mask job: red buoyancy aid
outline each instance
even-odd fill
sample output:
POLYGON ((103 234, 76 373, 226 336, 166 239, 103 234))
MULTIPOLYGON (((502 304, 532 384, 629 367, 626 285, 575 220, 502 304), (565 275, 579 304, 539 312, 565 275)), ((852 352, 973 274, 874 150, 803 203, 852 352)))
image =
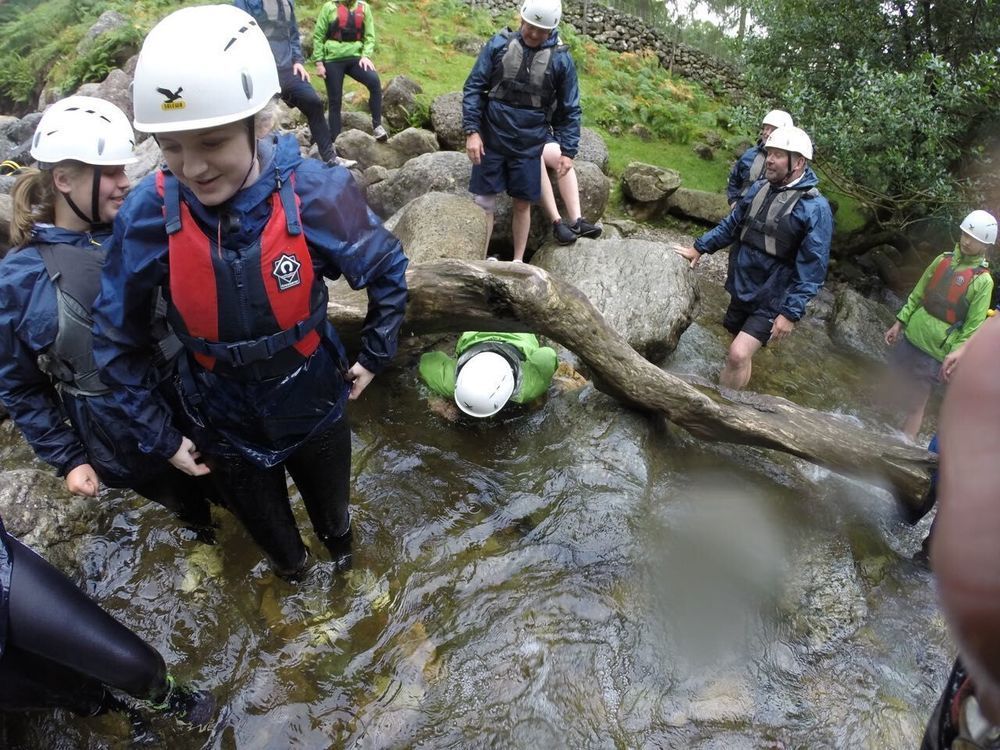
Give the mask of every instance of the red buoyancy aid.
POLYGON ((989 269, 983 264, 959 270, 953 266, 953 253, 947 252, 939 263, 925 289, 921 305, 933 316, 951 325, 962 324, 967 316, 969 305, 967 294, 974 278, 989 269))
POLYGON ((350 42, 359 40, 363 37, 364 29, 365 6, 364 2, 358 2, 352 14, 344 3, 338 3, 336 18, 328 25, 327 38, 338 41, 350 42))
POLYGON ((324 280, 315 276, 309 251, 301 226, 298 203, 291 181, 284 182, 272 195, 271 215, 261 235, 251 246, 242 249, 235 257, 212 241, 195 221, 187 204, 180 198, 178 181, 161 170, 156 174, 156 189, 163 198, 169 245, 168 317, 179 339, 204 368, 254 380, 288 373, 315 352, 320 342, 319 330, 326 318, 327 295, 324 280))

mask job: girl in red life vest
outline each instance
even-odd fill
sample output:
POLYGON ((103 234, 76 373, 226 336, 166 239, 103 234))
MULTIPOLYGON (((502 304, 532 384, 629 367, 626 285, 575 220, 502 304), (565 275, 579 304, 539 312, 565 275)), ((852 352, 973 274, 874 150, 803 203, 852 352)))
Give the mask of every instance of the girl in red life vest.
POLYGON ((322 6, 315 25, 313 52, 317 75, 325 80, 329 107, 329 125, 332 138, 336 139, 341 131, 341 113, 344 77, 349 76, 366 87, 369 93, 369 107, 372 118, 373 135, 379 141, 386 141, 389 135, 381 123, 382 107, 382 93, 380 80, 372 60, 376 42, 375 27, 370 5, 362 0, 330 0, 322 6))
POLYGON ((136 129, 155 134, 167 168, 139 183, 118 216, 95 314, 96 355, 105 379, 118 385, 120 400, 143 430, 142 447, 189 473, 211 475, 225 502, 267 554, 279 575, 295 577, 308 559, 289 504, 285 468, 300 491, 317 535, 337 559, 349 560, 350 431, 345 418, 346 400, 356 398, 393 357, 406 302, 405 257, 399 243, 372 214, 347 170, 302 159, 294 136, 267 136, 268 106, 278 90, 278 78, 266 38, 251 17, 230 5, 183 8, 164 19, 147 36, 138 59, 133 90, 136 129), (150 303, 161 288, 167 300, 169 322, 185 348, 178 360, 178 382, 185 418, 176 421, 147 385, 150 303), (339 337, 326 319, 327 291, 324 279, 342 276, 369 295, 369 309, 357 358, 350 366, 339 337))
POLYGON ((41 168, 23 170, 13 188, 12 235, 15 245, 0 265, 0 398, 36 454, 63 475, 69 492, 96 498, 100 482, 113 487, 128 487, 172 510, 203 534, 210 534, 211 510, 203 494, 212 488, 171 468, 166 460, 141 453, 131 435, 131 424, 100 377, 93 359, 90 311, 100 287, 100 274, 111 225, 130 186, 124 166, 135 161, 133 131, 125 114, 111 103, 92 97, 73 96, 55 103, 41 116, 32 141, 31 154, 41 168))

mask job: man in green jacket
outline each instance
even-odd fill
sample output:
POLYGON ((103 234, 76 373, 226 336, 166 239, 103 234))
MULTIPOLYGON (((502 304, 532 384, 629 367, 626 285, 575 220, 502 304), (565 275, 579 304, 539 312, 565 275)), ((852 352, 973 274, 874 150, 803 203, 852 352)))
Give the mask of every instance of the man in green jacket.
POLYGON ((316 20, 313 37, 313 54, 317 75, 325 80, 329 103, 328 119, 332 138, 336 139, 342 129, 341 114, 344 76, 349 76, 368 88, 374 138, 379 141, 386 141, 389 135, 381 123, 382 109, 382 93, 380 80, 371 58, 374 52, 376 41, 374 22, 370 5, 362 0, 330 0, 323 5, 316 20))
POLYGON ((885 333, 885 343, 895 347, 890 358, 891 366, 902 375, 899 391, 908 409, 902 431, 911 441, 915 440, 920 428, 932 385, 940 380, 941 364, 948 354, 961 347, 986 319, 994 284, 984 257, 997 238, 997 220, 986 211, 978 210, 970 213, 961 223, 962 236, 955 251, 941 254, 929 265, 897 316, 897 320, 885 333))
POLYGON ((419 364, 419 374, 429 388, 436 394, 453 399, 464 413, 480 418, 493 416, 509 401, 523 404, 542 396, 548 389, 558 364, 556 352, 552 348, 540 346, 536 335, 525 333, 481 332, 470 331, 462 334, 456 345, 456 358, 439 351, 422 354, 419 364))

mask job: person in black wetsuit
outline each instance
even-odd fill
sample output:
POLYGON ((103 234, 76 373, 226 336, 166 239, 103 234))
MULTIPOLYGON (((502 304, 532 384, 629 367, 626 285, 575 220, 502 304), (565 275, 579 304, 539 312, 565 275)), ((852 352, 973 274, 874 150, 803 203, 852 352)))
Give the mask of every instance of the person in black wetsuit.
POLYGON ((212 694, 176 684, 158 651, 102 609, 53 566, 7 532, 0 517, 0 711, 63 708, 88 717, 112 710, 127 710, 131 707, 111 691, 116 689, 144 702, 152 709, 166 711, 191 724, 206 725, 215 713, 212 694))

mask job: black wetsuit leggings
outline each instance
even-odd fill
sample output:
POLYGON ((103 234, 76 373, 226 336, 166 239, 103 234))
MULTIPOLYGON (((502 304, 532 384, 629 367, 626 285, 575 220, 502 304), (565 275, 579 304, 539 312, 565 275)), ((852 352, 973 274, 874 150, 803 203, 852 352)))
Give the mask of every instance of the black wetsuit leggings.
POLYGON ((300 493, 317 536, 327 547, 350 530, 349 502, 351 458, 351 439, 349 423, 344 418, 302 444, 284 463, 264 470, 242 457, 206 457, 224 504, 238 517, 257 544, 266 552, 279 575, 293 575, 301 570, 306 560, 306 551, 292 512, 285 475, 287 469, 300 493))
POLYGON ((17 710, 62 707, 83 715, 92 715, 108 707, 108 686, 141 699, 161 699, 167 691, 166 668, 161 655, 137 635, 112 617, 53 566, 14 538, 8 537, 12 558, 12 569, 9 596, 9 628, 4 652, 0 660, 0 708, 17 710))

